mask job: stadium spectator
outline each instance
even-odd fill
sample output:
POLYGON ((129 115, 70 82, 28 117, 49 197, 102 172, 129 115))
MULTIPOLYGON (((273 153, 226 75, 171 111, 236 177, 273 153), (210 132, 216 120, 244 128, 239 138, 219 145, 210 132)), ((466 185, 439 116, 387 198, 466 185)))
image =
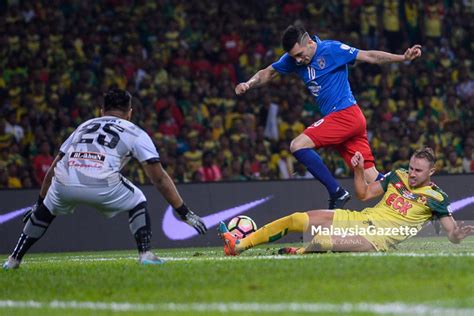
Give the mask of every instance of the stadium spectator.
POLYGON ((220 181, 222 178, 221 170, 220 169, 214 162, 214 154, 210 151, 208 151, 203 153, 202 160, 202 165, 198 170, 201 176, 202 181, 205 182, 220 181))
POLYGON ((0 119, 0 149, 7 148, 11 146, 13 144, 14 140, 14 136, 12 133, 8 133, 6 129, 6 122, 2 119, 0 119))
MULTIPOLYGON (((384 39, 385 22, 390 22, 388 10, 398 4, 400 36, 408 42, 402 45, 417 44, 422 37, 424 57, 411 65, 400 64, 379 68, 364 63, 348 70, 351 86, 367 119, 370 144, 376 153, 380 142, 386 143, 389 158, 400 144, 400 138, 409 137, 411 149, 428 143, 428 139, 419 135, 425 131, 425 115, 436 122, 435 133, 445 138, 438 146, 451 139, 457 141, 456 150, 460 155, 468 142, 469 131, 474 128, 474 100, 472 96, 473 46, 473 14, 471 1, 426 1, 408 0, 397 3, 390 1, 310 1, 282 1, 280 6, 269 0, 241 4, 205 0, 198 3, 180 0, 169 2, 96 2, 89 6, 69 5, 65 11, 63 3, 40 0, 17 5, 18 1, 5 2, 0 13, 0 23, 4 30, 0 79, 0 120, 14 126, 15 132, 5 132, 5 126, 0 121, 0 147, 18 142, 18 152, 27 163, 17 166, 19 173, 35 184, 32 161, 42 140, 47 139, 55 148, 82 122, 99 112, 94 106, 110 85, 126 86, 137 98, 134 108, 134 121, 151 135, 156 133, 161 112, 172 104, 171 113, 179 127, 175 155, 169 151, 169 168, 176 170, 181 158, 188 148, 187 136, 192 130, 184 124, 183 115, 192 117, 190 123, 199 128, 198 149, 203 152, 207 128, 212 127, 215 140, 223 136, 229 139, 233 133, 224 123, 240 110, 235 106, 238 101, 245 104, 242 116, 249 114, 255 117, 255 124, 245 120, 239 128, 250 136, 259 156, 266 155, 268 161, 273 153, 278 153, 278 124, 289 124, 286 113, 296 107, 304 107, 298 120, 306 127, 322 117, 297 79, 286 76, 272 82, 270 86, 239 98, 233 95, 232 75, 241 82, 283 53, 278 45, 279 31, 284 25, 299 23, 320 34, 321 39, 338 38, 352 46, 368 49, 387 50, 392 43, 384 39), (259 150, 259 127, 266 127, 264 139, 265 151, 259 150), (387 129, 381 128, 379 119, 387 119, 387 129), (430 89, 430 100, 424 103, 423 98, 430 89), (19 136, 19 126, 23 131, 24 137, 19 136), (426 103, 431 109, 423 109, 426 103)), ((347 171, 337 173, 337 153, 324 153, 330 171, 336 175, 347 176, 347 171)), ((130 165, 128 176, 140 183, 149 183, 146 177, 130 165)), ((382 159, 377 164, 378 171, 390 171, 391 159, 382 159)), ((220 143, 215 152, 225 151, 229 167, 232 157, 228 148, 221 148, 220 143)), ((177 179, 190 180, 191 174, 177 179)), ((446 165, 441 154, 440 164, 446 165)))
POLYGON ((457 94, 460 99, 465 102, 474 98, 474 79, 472 79, 467 68, 463 67, 459 70, 459 75, 458 73, 459 78, 458 80, 459 82, 456 87, 457 94))
POLYGON ((305 167, 305 166, 299 163, 295 163, 293 167, 294 171, 294 172, 292 176, 293 179, 312 179, 312 175, 309 172, 305 167))
POLYGON ((464 149, 463 158, 462 160, 463 170, 466 173, 473 173, 474 171, 474 152, 471 146, 466 146, 464 149))
POLYGON ((22 188, 22 182, 18 175, 18 169, 16 164, 14 163, 10 163, 7 168, 8 180, 8 188, 14 189, 18 189, 22 188))
POLYGON ((463 162, 462 158, 458 157, 456 151, 451 151, 448 155, 448 160, 447 158, 446 164, 443 169, 444 172, 454 174, 463 172, 463 162))
POLYGON ((33 158, 33 167, 35 179, 36 183, 40 185, 43 181, 49 168, 50 168, 55 158, 51 155, 50 146, 47 141, 43 141, 40 145, 38 154, 33 158))

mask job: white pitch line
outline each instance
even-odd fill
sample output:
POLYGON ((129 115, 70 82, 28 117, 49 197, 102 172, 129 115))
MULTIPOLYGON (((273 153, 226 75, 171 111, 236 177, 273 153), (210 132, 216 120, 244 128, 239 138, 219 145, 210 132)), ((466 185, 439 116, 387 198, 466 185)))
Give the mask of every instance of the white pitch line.
MULTIPOLYGON (((324 258, 325 254, 318 255, 263 255, 259 256, 219 257, 177 257, 159 256, 166 261, 218 261, 241 260, 245 261, 266 260, 296 260, 320 258, 324 258)), ((33 258, 25 260, 28 264, 47 262, 51 263, 63 261, 65 260, 73 262, 97 262, 104 261, 127 260, 137 260, 137 256, 113 256, 109 257, 89 256, 51 256, 53 257, 33 258)), ((354 257, 372 257, 377 258, 400 257, 474 257, 474 253, 395 253, 357 253, 333 254, 354 257)))
POLYGON ((421 315, 474 315, 474 308, 466 308, 446 307, 423 304, 407 304, 399 302, 381 303, 371 303, 367 302, 359 303, 343 303, 339 304, 325 303, 303 303, 293 302, 271 303, 239 303, 235 302, 223 303, 168 303, 146 304, 123 302, 94 302, 62 301, 55 300, 50 302, 28 301, 0 300, 0 308, 39 309, 57 309, 132 312, 150 311, 155 312, 211 312, 238 313, 255 312, 278 313, 312 313, 321 312, 344 313, 352 313, 356 312, 382 314, 421 315))

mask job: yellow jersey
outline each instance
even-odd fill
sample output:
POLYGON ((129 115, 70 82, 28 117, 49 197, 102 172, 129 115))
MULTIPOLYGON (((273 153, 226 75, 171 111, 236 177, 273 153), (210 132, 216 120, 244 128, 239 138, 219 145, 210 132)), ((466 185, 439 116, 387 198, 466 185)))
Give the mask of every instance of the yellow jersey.
MULTIPOLYGON (((449 202, 447 194, 433 183, 423 187, 415 188, 410 187, 408 183, 408 171, 404 169, 396 169, 385 176, 385 178, 380 182, 385 193, 381 200, 373 207, 364 209, 361 213, 365 215, 369 220, 371 225, 382 228, 396 228, 405 227, 416 230, 417 233, 422 229, 423 225, 433 217, 438 218, 452 215, 448 209, 449 202)), ((400 242, 411 236, 404 235, 390 235, 389 233, 385 240, 389 246, 400 242)))

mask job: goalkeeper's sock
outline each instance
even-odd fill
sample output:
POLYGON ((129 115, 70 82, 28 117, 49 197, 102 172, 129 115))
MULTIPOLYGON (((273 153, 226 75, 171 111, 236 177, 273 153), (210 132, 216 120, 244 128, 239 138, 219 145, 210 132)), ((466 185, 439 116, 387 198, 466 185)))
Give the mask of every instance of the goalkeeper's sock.
POLYGON ((240 252, 260 244, 278 240, 289 232, 304 232, 307 230, 309 223, 309 215, 305 212, 297 212, 274 221, 262 227, 247 237, 240 240, 236 244, 236 252, 240 252))
POLYGON ((150 219, 147 208, 147 203, 143 202, 138 205, 133 209, 129 211, 129 227, 132 234, 136 242, 138 251, 141 254, 151 250, 151 235, 152 237, 150 219))
POLYGON ((31 215, 28 220, 18 241, 11 255, 15 260, 21 261, 23 257, 33 244, 41 238, 44 234, 53 220, 54 220, 56 216, 52 215, 46 207, 42 203, 31 215))
POLYGON ((330 195, 334 195, 337 191, 340 186, 339 184, 322 160, 316 151, 310 148, 305 148, 297 150, 293 153, 294 157, 306 167, 310 173, 326 187, 330 195))

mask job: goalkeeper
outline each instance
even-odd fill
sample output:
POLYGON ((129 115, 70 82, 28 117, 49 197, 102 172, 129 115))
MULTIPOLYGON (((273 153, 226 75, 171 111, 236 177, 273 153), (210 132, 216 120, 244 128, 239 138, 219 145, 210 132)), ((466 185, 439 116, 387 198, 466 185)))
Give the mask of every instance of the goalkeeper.
POLYGON ((196 229, 200 234, 204 234, 207 229, 201 218, 189 209, 184 203, 173 182, 161 165, 159 155, 150 137, 141 129, 130 121, 132 114, 132 97, 126 90, 112 89, 105 94, 101 117, 95 118, 81 124, 61 146, 59 153, 47 173, 42 185, 38 202, 24 218, 26 224, 12 253, 3 265, 6 270, 18 268, 23 257, 31 246, 41 238, 57 215, 73 213, 77 205, 84 204, 94 207, 107 217, 112 217, 121 212, 128 212, 130 230, 135 239, 139 254, 139 263, 144 264, 159 264, 164 262, 151 251, 151 227, 146 198, 140 189, 120 174, 122 168, 133 156, 141 163, 147 175, 156 188, 175 209, 181 219, 196 229))
POLYGON ((433 218, 439 219, 441 225, 447 233, 448 239, 453 243, 458 243, 474 230, 474 226, 466 226, 455 221, 448 209, 448 197, 440 188, 430 181, 430 177, 435 171, 435 156, 432 148, 424 148, 416 151, 410 159, 409 170, 397 169, 388 174, 382 180, 367 184, 364 178, 364 157, 357 151, 350 161, 354 167, 354 178, 356 195, 361 200, 365 201, 383 195, 382 199, 373 207, 367 208, 360 212, 342 209, 330 210, 316 210, 305 212, 298 212, 279 219, 262 227, 254 233, 243 239, 238 239, 228 232, 225 224, 221 222, 218 229, 219 235, 224 241, 224 254, 233 256, 257 245, 277 240, 290 232, 296 232, 308 234, 311 242, 304 248, 286 248, 280 249, 279 254, 301 254, 313 252, 342 251, 362 252, 385 251, 397 244, 416 234, 426 222, 433 218))

